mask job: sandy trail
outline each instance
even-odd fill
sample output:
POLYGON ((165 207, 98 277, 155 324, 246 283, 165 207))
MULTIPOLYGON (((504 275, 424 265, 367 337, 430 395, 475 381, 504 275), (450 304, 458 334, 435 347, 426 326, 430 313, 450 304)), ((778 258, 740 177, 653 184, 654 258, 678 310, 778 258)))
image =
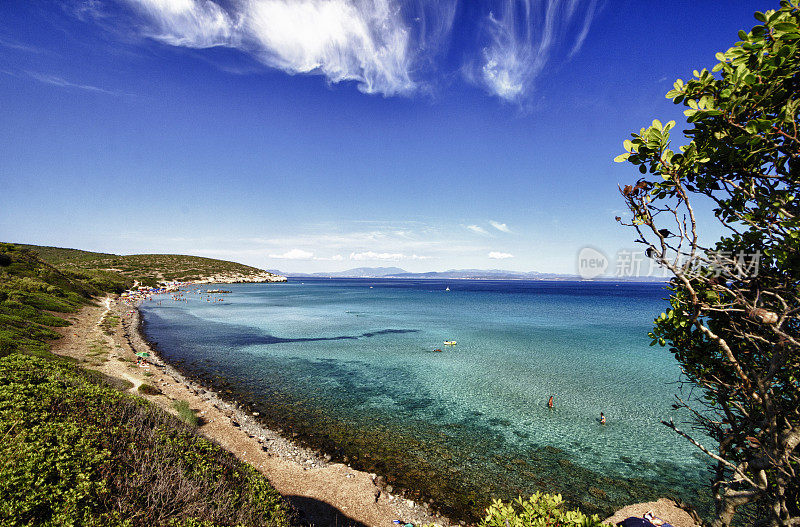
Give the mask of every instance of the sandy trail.
POLYGON ((110 297, 102 300, 101 305, 89 306, 69 318, 73 325, 62 330, 63 338, 55 342, 54 353, 75 358, 80 365, 129 382, 133 385, 128 391, 144 397, 170 413, 177 414, 172 405, 175 400, 186 400, 201 418, 200 433, 216 442, 266 475, 277 490, 299 510, 304 523, 319 526, 356 526, 391 527, 394 519, 419 525, 434 522, 444 526, 451 525, 447 519, 433 514, 428 507, 389 493, 379 486, 380 478, 319 456, 260 426, 252 416, 246 415, 237 407, 222 400, 214 393, 182 377, 177 371, 162 363, 138 332, 138 311, 110 297), (136 352, 150 352, 153 364, 146 369, 136 366, 136 352), (105 316, 119 317, 121 322, 114 325, 108 335, 101 324, 105 316), (137 390, 144 383, 159 388, 161 395, 143 395, 137 390))

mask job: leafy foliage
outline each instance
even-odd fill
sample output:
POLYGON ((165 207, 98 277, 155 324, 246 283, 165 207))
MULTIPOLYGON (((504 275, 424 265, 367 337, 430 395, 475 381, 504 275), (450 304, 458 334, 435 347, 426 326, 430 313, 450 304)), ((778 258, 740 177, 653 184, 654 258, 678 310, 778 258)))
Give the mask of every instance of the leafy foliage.
POLYGON ((689 142, 676 152, 670 148, 670 131, 674 124, 655 121, 623 144, 627 152, 615 158, 636 165, 641 173, 655 175, 620 189, 633 215, 630 223, 650 256, 673 273, 671 308, 654 321, 653 344, 669 345, 691 383, 701 387, 704 395, 696 401, 677 400, 677 405, 694 411, 694 424, 718 442, 715 453, 672 423, 666 423, 718 461, 714 485, 718 525, 728 525, 739 506, 753 502, 760 507, 760 522, 772 525, 788 525, 800 522, 800 345, 800 139, 798 131, 800 100, 800 6, 797 0, 783 0, 779 10, 754 14, 759 23, 749 32, 739 31, 740 42, 717 57, 720 62, 709 71, 704 69, 687 82, 678 79, 667 97, 684 106, 690 129, 683 131, 689 142), (712 246, 701 245, 692 199, 706 197, 726 234, 712 246))
POLYGON ((519 498, 511 502, 504 502, 500 500, 493 500, 492 504, 487 508, 486 517, 480 522, 479 527, 599 527, 604 525, 597 515, 588 516, 577 510, 567 510, 561 495, 546 494, 537 492, 528 499, 519 498))
POLYGON ((173 402, 173 407, 178 413, 180 419, 187 424, 191 426, 198 426, 200 420, 196 413, 190 406, 188 402, 184 400, 177 400, 173 402))
POLYGON ((139 392, 145 395, 158 395, 162 394, 162 391, 156 387, 145 383, 142 383, 138 388, 138 392, 139 392))
POLYGON ((214 443, 201 438, 189 427, 138 398, 127 396, 88 377, 73 366, 17 354, 0 359, 0 488, 0 522, 4 525, 149 525, 288 525, 290 517, 282 499, 265 478, 214 443))

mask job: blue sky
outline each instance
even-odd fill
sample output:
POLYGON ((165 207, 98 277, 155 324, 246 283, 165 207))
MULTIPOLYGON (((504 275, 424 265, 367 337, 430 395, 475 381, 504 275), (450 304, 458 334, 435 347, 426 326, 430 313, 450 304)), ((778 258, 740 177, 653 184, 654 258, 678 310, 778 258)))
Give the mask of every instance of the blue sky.
POLYGON ((734 44, 737 30, 753 27, 752 12, 777 7, 777 2, 711 1, 509 0, 94 0, 56 1, 4 0, 0 11, 0 240, 123 253, 181 253, 217 257, 284 271, 339 270, 359 266, 397 266, 414 271, 475 267, 574 273, 577 252, 587 244, 611 254, 634 245, 632 232, 613 221, 624 208, 616 186, 638 178, 632 166, 611 162, 627 136, 656 118, 681 120, 682 110, 663 97, 675 79, 715 63, 714 54, 734 44))

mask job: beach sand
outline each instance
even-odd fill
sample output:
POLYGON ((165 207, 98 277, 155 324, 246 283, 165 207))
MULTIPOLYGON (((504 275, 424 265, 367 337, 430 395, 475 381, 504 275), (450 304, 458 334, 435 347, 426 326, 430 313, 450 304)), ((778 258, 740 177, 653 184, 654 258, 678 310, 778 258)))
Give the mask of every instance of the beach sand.
MULTIPOLYGON (((391 527, 394 519, 418 525, 436 523, 444 527, 452 524, 447 518, 437 515, 428 507, 385 491, 380 476, 356 470, 344 464, 330 462, 329 456, 321 456, 260 425, 252 415, 248 415, 233 402, 225 401, 212 391, 183 377, 177 370, 162 362, 139 332, 139 310, 109 296, 96 306, 89 306, 68 318, 74 325, 60 329, 63 337, 54 343, 53 352, 76 359, 80 365, 129 382, 133 385, 128 391, 143 397, 174 415, 173 401, 185 399, 201 419, 199 432, 262 472, 279 492, 299 511, 302 523, 318 526, 349 526, 391 527), (105 333, 100 323, 107 312, 120 317, 121 323, 114 326, 110 335, 105 333), (151 364, 147 369, 136 366, 136 352, 149 352, 151 364), (137 389, 143 382, 161 390, 161 395, 142 395, 137 389)), ((629 505, 605 521, 614 524, 629 516, 641 516, 649 510, 676 527, 696 527, 691 517, 669 500, 663 499, 656 502, 629 505)))

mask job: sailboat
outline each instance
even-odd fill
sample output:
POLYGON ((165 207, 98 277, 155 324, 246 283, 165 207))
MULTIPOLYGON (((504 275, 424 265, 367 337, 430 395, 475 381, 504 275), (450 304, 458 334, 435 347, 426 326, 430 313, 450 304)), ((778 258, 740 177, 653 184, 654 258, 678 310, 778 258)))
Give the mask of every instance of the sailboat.
POLYGON ((448 287, 446 287, 445 291, 450 291, 449 285, 448 287))

